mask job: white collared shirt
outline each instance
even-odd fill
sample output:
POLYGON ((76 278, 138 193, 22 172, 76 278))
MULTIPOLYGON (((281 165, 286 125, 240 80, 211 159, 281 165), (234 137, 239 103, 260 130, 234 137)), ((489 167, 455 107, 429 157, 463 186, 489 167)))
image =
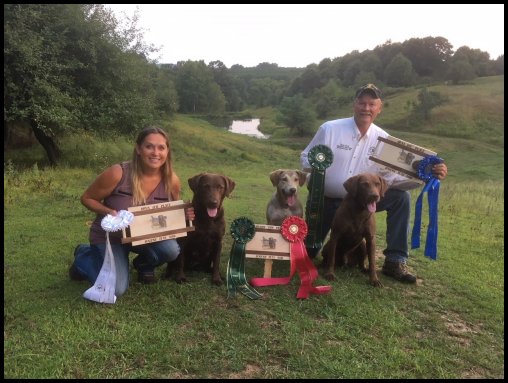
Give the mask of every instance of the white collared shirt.
MULTIPOLYGON (((301 154, 300 158, 303 170, 311 168, 307 156, 309 151, 316 145, 327 145, 333 152, 333 162, 326 170, 324 190, 324 196, 332 198, 345 198, 346 191, 343 185, 346 180, 355 175, 366 172, 371 172, 381 175, 387 182, 388 186, 396 187, 397 183, 408 185, 408 178, 382 168, 374 162, 369 160, 369 156, 374 154, 378 141, 378 137, 387 137, 388 133, 376 125, 371 124, 366 134, 362 137, 353 117, 324 122, 320 127, 311 141, 301 154)), ((413 186, 403 188, 408 189, 420 186, 416 182, 413 186)))

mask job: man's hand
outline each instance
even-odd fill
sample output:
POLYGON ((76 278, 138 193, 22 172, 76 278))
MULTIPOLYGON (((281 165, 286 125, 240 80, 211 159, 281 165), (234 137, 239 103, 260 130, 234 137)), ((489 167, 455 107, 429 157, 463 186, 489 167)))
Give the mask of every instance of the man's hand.
POLYGON ((443 180, 447 175, 447 167, 445 163, 441 163, 439 164, 435 164, 432 168, 432 172, 435 177, 440 180, 443 180))

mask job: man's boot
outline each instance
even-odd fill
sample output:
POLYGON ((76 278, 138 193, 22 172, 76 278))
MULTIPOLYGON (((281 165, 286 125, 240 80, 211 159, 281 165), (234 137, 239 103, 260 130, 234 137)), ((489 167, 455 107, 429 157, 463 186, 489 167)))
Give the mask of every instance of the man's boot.
POLYGON ((407 283, 416 283, 416 276, 408 272, 407 264, 404 262, 396 262, 385 260, 382 270, 383 274, 391 277, 399 281, 407 283))

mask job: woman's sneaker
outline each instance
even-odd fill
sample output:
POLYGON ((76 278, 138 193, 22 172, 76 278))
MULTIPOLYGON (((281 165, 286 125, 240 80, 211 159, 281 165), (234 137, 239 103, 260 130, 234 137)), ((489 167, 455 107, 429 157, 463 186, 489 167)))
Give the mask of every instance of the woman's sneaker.
POLYGON ((382 270, 383 274, 391 277, 399 281, 407 283, 416 283, 416 276, 408 272, 407 264, 404 262, 396 262, 385 260, 382 270))
POLYGON ((82 245, 77 245, 74 250, 74 255, 73 262, 70 267, 68 271, 69 276, 71 280, 78 281, 88 280, 86 279, 88 278, 81 273, 80 273, 74 263, 76 257, 76 253, 79 248, 82 245))
POLYGON ((138 282, 140 282, 144 284, 151 284, 156 283, 157 279, 156 281, 155 272, 153 271, 148 271, 140 272, 139 270, 138 275, 138 282))

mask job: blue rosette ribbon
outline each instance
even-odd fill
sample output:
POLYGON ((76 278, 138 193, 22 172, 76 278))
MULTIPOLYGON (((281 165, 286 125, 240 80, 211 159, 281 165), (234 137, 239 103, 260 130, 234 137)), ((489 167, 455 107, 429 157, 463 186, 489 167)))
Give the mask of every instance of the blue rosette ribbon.
POLYGON ((438 206, 440 182, 432 173, 432 167, 436 164, 442 163, 444 160, 437 156, 427 156, 419 162, 417 172, 418 176, 421 180, 425 181, 425 185, 417 199, 415 207, 415 213, 414 222, 411 239, 411 249, 420 248, 420 241, 421 221, 423 198, 424 193, 428 192, 429 214, 429 223, 427 231, 427 235, 424 255, 434 260, 438 259, 437 258, 438 218, 438 206))

